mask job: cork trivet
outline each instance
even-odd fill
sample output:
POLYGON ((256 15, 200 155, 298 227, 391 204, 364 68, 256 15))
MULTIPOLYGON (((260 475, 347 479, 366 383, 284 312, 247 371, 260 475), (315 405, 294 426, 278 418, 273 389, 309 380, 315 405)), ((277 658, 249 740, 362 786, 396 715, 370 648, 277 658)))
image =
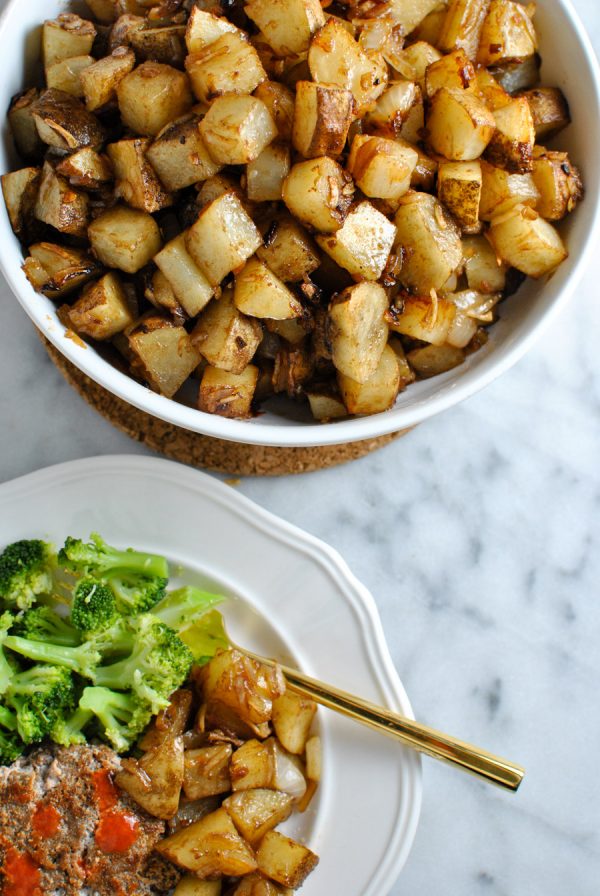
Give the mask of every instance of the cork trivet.
POLYGON ((372 439, 332 446, 301 448, 285 448, 248 445, 221 440, 189 431, 151 416, 120 399, 96 383, 65 358, 53 345, 39 334, 52 361, 70 384, 92 407, 116 427, 133 439, 174 460, 211 471, 247 476, 271 476, 309 472, 330 467, 358 459, 388 444, 410 430, 405 430, 372 439))

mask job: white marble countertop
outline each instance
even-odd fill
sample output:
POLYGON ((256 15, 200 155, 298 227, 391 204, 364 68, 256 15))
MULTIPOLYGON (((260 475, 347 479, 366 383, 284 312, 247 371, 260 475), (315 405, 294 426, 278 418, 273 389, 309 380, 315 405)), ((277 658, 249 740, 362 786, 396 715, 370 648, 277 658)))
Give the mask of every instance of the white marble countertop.
MULTIPOLYGON (((401 440, 355 465, 297 478, 241 481, 241 492, 335 546, 376 597, 395 662, 419 718, 525 764, 528 773, 518 796, 507 795, 425 759, 423 813, 413 852, 392 894, 481 894, 487 896, 598 896, 600 883, 600 776, 598 772, 600 650, 600 368, 598 349, 600 325, 596 270, 590 270, 575 298, 523 362, 480 395, 420 427, 401 440)), ((3 283, 0 287, 0 420, 2 427, 0 482, 60 461, 97 454, 146 452, 100 418, 67 385, 49 361, 24 313, 3 283)), ((576 7, 600 49, 600 7, 595 0, 577 0, 576 7)))

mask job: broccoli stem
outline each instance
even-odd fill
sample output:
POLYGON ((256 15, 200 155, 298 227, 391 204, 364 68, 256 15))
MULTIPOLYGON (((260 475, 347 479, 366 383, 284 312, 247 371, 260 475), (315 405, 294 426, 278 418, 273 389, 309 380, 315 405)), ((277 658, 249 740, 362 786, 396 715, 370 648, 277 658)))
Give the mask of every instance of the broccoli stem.
POLYGON ((17 730, 17 717, 13 712, 4 706, 0 706, 0 726, 1 726, 8 731, 13 732, 17 730))
POLYGON ((96 573, 101 575, 116 570, 168 578, 169 573, 167 560, 162 557, 129 549, 122 551, 107 544, 96 532, 90 536, 91 541, 87 544, 80 540, 68 537, 58 556, 59 561, 63 566, 72 571, 96 573))
POLYGON ((96 667, 100 661, 101 657, 99 652, 95 650, 87 642, 77 647, 71 647, 42 642, 33 641, 17 636, 7 636, 4 642, 5 646, 23 656, 35 661, 55 665, 63 666, 80 675, 87 678, 92 678, 96 667))
POLYGON ((198 617, 225 600, 222 596, 209 593, 192 586, 185 586, 168 593, 152 610, 152 614, 157 617, 165 624, 179 633, 193 625, 197 621, 198 617))

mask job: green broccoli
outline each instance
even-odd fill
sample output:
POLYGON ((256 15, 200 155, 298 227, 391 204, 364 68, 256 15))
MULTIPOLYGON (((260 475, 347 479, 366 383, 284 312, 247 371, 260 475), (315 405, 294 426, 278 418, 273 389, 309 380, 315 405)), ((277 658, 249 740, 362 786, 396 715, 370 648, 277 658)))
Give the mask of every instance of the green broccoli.
POLYGON ((159 576, 132 574, 125 571, 118 571, 114 574, 109 574, 106 579, 116 599, 118 610, 126 615, 134 615, 149 612, 165 595, 168 578, 159 576))
POLYGON ((59 564, 69 571, 85 575, 91 574, 100 577, 117 572, 124 575, 135 574, 168 578, 169 573, 167 561, 161 557, 128 549, 124 551, 111 547, 96 533, 91 533, 90 542, 86 543, 79 539, 68 537, 58 556, 59 564))
POLYGON ((72 601, 70 618, 73 626, 80 631, 92 631, 101 630, 107 627, 116 619, 117 613, 115 598, 110 588, 101 581, 88 577, 80 580, 74 588, 72 601))
POLYGON ((93 677, 95 685, 117 690, 129 687, 143 700, 149 704, 154 714, 168 705, 168 697, 187 679, 193 660, 193 654, 174 631, 148 613, 131 620, 132 640, 131 652, 126 658, 107 666, 98 666, 93 677))
POLYGON ((70 746, 76 744, 86 744, 86 736, 83 731, 94 717, 94 713, 90 710, 81 708, 79 705, 74 712, 68 717, 62 718, 57 720, 52 728, 50 735, 53 741, 63 746, 70 746))
POLYGON ((225 599, 221 596, 209 593, 192 586, 186 586, 168 593, 153 609, 151 613, 175 631, 180 632, 194 625, 200 616, 220 603, 225 599))
POLYGON ((8 546, 0 556, 0 597, 8 607, 17 607, 22 610, 31 607, 38 595, 51 591, 53 579, 52 575, 55 564, 55 556, 52 546, 40 540, 20 540, 8 546))
POLYGON ((0 615, 0 695, 4 693, 8 687, 15 671, 11 663, 4 650, 4 645, 9 632, 15 621, 15 617, 8 611, 0 615))
POLYGON ((6 708, 0 705, 0 765, 5 765, 13 762, 23 753, 24 745, 16 731, 17 727, 17 720, 16 715, 6 708))
POLYGON ((44 642, 48 641, 58 645, 75 647, 81 643, 81 634, 65 619, 48 606, 39 606, 25 612, 15 625, 15 633, 27 639, 44 642))
POLYGON ((212 610, 199 617, 191 626, 180 633, 181 640, 186 644, 193 654, 196 665, 203 665, 213 658, 218 650, 227 650, 231 646, 224 626, 224 621, 220 611, 212 610))
POLYGON ((135 694, 130 692, 126 693, 118 692, 110 688, 97 686, 85 688, 79 703, 79 710, 83 713, 92 713, 97 719, 101 727, 103 735, 119 753, 128 750, 139 735, 147 726, 153 714, 151 707, 135 694))
POLYGON ((101 660, 101 655, 92 642, 84 642, 78 646, 72 647, 46 641, 43 642, 17 636, 9 635, 4 640, 4 646, 21 655, 38 663, 44 663, 64 667, 76 673, 85 678, 93 678, 95 669, 101 660))
POLYGON ((71 674, 65 668, 49 665, 38 665, 14 675, 4 698, 8 708, 15 711, 17 722, 17 730, 24 743, 33 743, 41 740, 50 733, 55 723, 65 715, 71 712, 75 703, 75 688, 71 674))

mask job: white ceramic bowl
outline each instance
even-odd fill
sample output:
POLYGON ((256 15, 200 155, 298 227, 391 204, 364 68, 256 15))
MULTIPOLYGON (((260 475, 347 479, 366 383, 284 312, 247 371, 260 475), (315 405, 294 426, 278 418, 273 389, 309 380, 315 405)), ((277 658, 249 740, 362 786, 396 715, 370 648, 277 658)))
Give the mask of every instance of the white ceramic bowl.
MULTIPOLYGON (((205 413, 155 394, 108 364, 90 347, 83 348, 64 336, 64 328, 57 319, 54 303, 33 291, 21 270, 21 249, 11 230, 4 207, 0 212, 0 267, 23 308, 46 337, 77 367, 117 396, 152 415, 192 431, 243 443, 292 447, 334 444, 370 438, 410 427, 474 394, 516 363, 528 349, 554 314, 571 297, 598 240, 600 225, 598 148, 600 144, 600 72, 591 44, 569 0, 539 0, 535 23, 540 37, 543 83, 560 86, 569 100, 573 124, 558 136, 558 144, 570 152, 574 162, 582 168, 587 197, 563 227, 571 256, 548 281, 529 281, 501 306, 501 319, 491 328, 489 342, 462 365, 441 376, 417 383, 400 395, 393 409, 384 413, 330 424, 316 424, 300 414, 295 418, 268 412, 251 421, 230 420, 205 413)), ((5 110, 12 95, 27 85, 27 69, 39 52, 39 23, 78 5, 58 0, 9 0, 0 22, 0 109, 5 110)), ((16 164, 5 120, 0 155, 0 171, 5 171, 16 164)))

